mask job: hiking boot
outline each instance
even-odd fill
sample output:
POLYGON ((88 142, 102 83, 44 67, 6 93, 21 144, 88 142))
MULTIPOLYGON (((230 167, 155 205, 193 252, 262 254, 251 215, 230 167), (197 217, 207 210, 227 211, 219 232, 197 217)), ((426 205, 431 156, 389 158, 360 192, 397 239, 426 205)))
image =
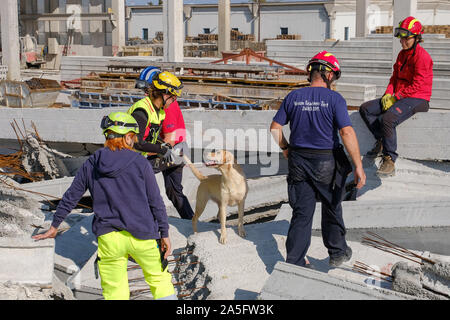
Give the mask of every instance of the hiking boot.
POLYGON ((383 148, 382 141, 381 139, 377 140, 376 141, 373 148, 366 153, 366 156, 371 157, 375 157, 373 158, 380 156, 382 153, 383 148))
POLYGON ((384 177, 391 176, 395 175, 395 164, 391 157, 392 156, 386 155, 382 157, 382 162, 378 170, 377 171, 377 175, 380 176, 384 177))
POLYGON ((350 260, 352 256, 352 250, 351 248, 347 246, 345 253, 346 254, 336 257, 330 257, 329 261, 329 265, 333 267, 337 267, 341 265, 344 262, 346 262, 350 260))

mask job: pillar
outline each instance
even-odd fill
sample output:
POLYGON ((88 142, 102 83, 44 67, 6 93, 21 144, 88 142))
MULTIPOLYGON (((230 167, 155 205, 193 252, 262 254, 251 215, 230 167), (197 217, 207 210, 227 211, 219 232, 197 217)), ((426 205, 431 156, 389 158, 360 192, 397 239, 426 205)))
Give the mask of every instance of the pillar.
POLYGON ((355 29, 356 37, 365 37, 367 36, 369 32, 368 27, 368 9, 370 2, 370 0, 356 0, 356 22, 355 29))
POLYGON ((184 54, 183 50, 184 38, 183 8, 183 0, 172 0, 170 1, 163 1, 163 22, 164 44, 164 62, 183 62, 184 54))
MULTIPOLYGON (((46 21, 38 21, 37 24, 38 29, 37 32, 37 43, 40 44, 45 44, 46 38, 45 34, 46 30, 46 21)), ((37 0, 37 14, 40 15, 45 13, 45 5, 44 0, 37 0)))
POLYGON ((112 40, 112 53, 114 57, 117 53, 125 46, 125 41, 126 37, 125 32, 125 0, 112 0, 112 11, 114 15, 113 19, 112 40))
POLYGON ((19 40, 18 17, 18 0, 4 0, 2 3, 3 7, 0 11, 1 17, 1 38, 2 44, 3 64, 8 66, 8 70, 7 79, 19 81, 21 80, 20 69, 20 45, 19 40))
MULTIPOLYGON (((417 8, 417 0, 394 0, 393 28, 394 29, 398 26, 399 22, 409 16, 416 16, 417 8)), ((393 37, 392 60, 392 64, 394 64, 396 60, 397 56, 401 49, 401 45, 398 38, 393 37)))
POLYGON ((251 21, 252 23, 251 28, 251 32, 254 37, 255 40, 259 42, 260 40, 258 26, 259 20, 258 9, 259 5, 256 3, 252 3, 248 5, 249 9, 250 12, 252 16, 252 20, 251 21))
POLYGON ((190 21, 192 17, 192 6, 190 5, 186 5, 183 7, 185 22, 185 37, 190 36, 191 29, 190 26, 190 21))
POLYGON ((230 51, 230 30, 231 32, 230 23, 230 0, 219 0, 218 5, 218 27, 219 31, 218 38, 218 51, 220 57, 222 51, 230 51))
POLYGON ((332 4, 324 4, 325 10, 327 11, 329 22, 329 33, 328 38, 331 39, 335 39, 336 32, 335 28, 336 14, 336 9, 334 5, 332 4))

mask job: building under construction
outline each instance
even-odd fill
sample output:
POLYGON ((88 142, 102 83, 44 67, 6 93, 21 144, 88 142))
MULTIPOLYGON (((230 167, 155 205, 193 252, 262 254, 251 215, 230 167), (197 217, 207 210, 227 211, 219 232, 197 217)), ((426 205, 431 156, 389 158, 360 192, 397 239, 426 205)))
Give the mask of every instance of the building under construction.
MULTIPOLYGON (((450 27, 440 20, 449 14, 448 4, 441 1, 268 1, 264 2, 219 0, 217 5, 198 1, 164 1, 160 4, 140 4, 122 1, 27 1, 7 0, 1 14, 2 56, 0 95, 0 186, 0 298, 13 300, 58 299, 103 300, 100 278, 96 276, 97 240, 92 230, 93 212, 91 195, 87 191, 78 205, 61 225, 55 239, 33 241, 31 237, 49 228, 58 204, 83 162, 104 144, 104 137, 99 127, 100 119, 113 111, 125 111, 145 94, 135 87, 140 72, 148 65, 172 72, 183 82, 183 93, 177 100, 183 113, 192 162, 205 175, 218 172, 204 164, 204 152, 213 149, 226 149, 232 152, 247 176, 248 190, 244 211, 245 238, 238 236, 238 208, 229 206, 227 218, 228 243, 224 245, 218 241, 220 226, 215 203, 208 203, 198 225, 198 233, 193 233, 191 221, 182 219, 164 192, 164 180, 161 174, 155 175, 168 214, 173 252, 167 261, 178 300, 337 300, 450 300, 450 237, 450 103, 450 27), (366 185, 342 203, 348 243, 353 249, 353 258, 338 268, 330 268, 327 251, 321 239, 321 205, 317 202, 313 222, 313 233, 307 257, 312 269, 286 263, 286 239, 292 214, 286 187, 288 164, 269 132, 269 126, 284 97, 293 90, 310 86, 305 68, 311 57, 322 49, 334 53, 341 63, 342 77, 331 87, 345 98, 362 156, 373 147, 374 139, 357 111, 362 103, 384 95, 400 45, 392 33, 397 22, 410 15, 415 15, 426 25, 423 46, 433 59, 433 88, 429 112, 417 114, 397 128, 399 157, 396 162, 396 176, 381 179, 375 173, 381 159, 362 158, 367 178, 366 185), (289 26, 288 34, 283 34, 280 24, 263 22, 274 16, 284 19, 288 14, 305 20, 316 33, 306 34, 289 26), (150 17, 159 17, 144 27, 142 21, 150 17), (258 19, 264 26, 258 32, 258 19)), ((127 268, 131 299, 146 300, 153 298, 139 265, 131 259, 127 268)), ((183 170, 183 191, 194 208, 199 181, 187 166, 183 170)))

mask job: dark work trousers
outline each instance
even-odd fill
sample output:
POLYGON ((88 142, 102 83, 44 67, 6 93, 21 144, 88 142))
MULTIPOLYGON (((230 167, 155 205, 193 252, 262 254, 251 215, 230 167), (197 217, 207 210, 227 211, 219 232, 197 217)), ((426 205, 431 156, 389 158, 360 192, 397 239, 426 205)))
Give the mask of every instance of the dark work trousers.
POLYGON ((427 112, 429 108, 429 104, 427 100, 416 98, 405 98, 399 100, 385 112, 382 111, 381 99, 377 99, 366 102, 360 106, 359 112, 362 118, 373 135, 377 140, 381 139, 383 146, 383 155, 390 155, 394 163, 398 156, 396 152, 397 148, 397 140, 396 127, 403 122, 418 112, 427 112))
POLYGON ((316 199, 319 198, 322 205, 322 216, 321 225, 323 242, 328 251, 330 257, 337 257, 344 254, 347 247, 345 237, 346 231, 342 215, 341 197, 336 197, 335 190, 333 190, 333 179, 335 167, 335 161, 332 153, 317 153, 310 151, 289 149, 288 161, 289 165, 288 182, 288 193, 289 203, 293 210, 292 216, 286 242, 287 255, 286 262, 301 266, 305 266, 305 257, 311 242, 311 235, 313 216, 316 205, 316 199))
POLYGON ((162 173, 164 178, 165 187, 167 196, 174 206, 182 219, 192 219, 194 213, 187 198, 183 193, 182 178, 182 174, 184 165, 180 165, 172 168, 165 169, 162 173))

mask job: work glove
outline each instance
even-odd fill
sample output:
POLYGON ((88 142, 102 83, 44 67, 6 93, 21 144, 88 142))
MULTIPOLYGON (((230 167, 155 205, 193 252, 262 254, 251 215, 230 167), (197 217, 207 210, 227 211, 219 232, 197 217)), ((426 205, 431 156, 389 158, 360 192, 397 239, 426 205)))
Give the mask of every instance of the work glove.
POLYGON ((396 103, 397 100, 394 95, 393 97, 391 94, 385 94, 381 99, 382 111, 384 112, 388 110, 392 105, 396 103))
POLYGON ((162 144, 161 145, 161 151, 160 156, 163 160, 164 162, 169 163, 173 162, 174 160, 172 159, 174 159, 172 151, 172 147, 170 144, 166 143, 162 144))

